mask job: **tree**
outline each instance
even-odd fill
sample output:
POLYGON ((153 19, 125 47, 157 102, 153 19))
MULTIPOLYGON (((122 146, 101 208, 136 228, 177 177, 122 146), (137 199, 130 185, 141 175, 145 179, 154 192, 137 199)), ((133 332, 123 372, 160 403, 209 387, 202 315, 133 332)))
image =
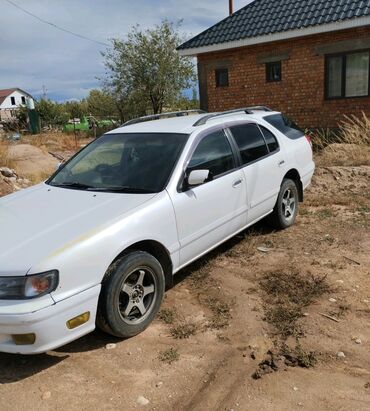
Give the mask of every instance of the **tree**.
POLYGON ((88 112, 95 117, 102 118, 115 118, 119 116, 119 112, 117 108, 116 101, 112 94, 106 91, 97 89, 92 89, 86 99, 88 112))
POLYGON ((141 30, 139 26, 134 27, 129 34, 126 41, 119 39, 111 39, 112 45, 106 52, 102 53, 107 74, 104 84, 114 95, 118 95, 123 99, 131 102, 130 108, 135 107, 136 111, 141 112, 150 107, 154 114, 161 113, 164 107, 172 105, 179 97, 183 89, 191 87, 195 80, 194 66, 191 59, 179 56, 175 48, 182 42, 178 30, 179 26, 163 20, 162 25, 157 25, 153 29, 141 30))
POLYGON ((50 100, 42 99, 38 102, 37 102, 35 107, 40 117, 43 126, 61 126, 67 122, 69 118, 69 113, 67 113, 64 105, 53 102, 50 100))
POLYGON ((82 100, 80 101, 68 101, 64 103, 65 107, 65 111, 70 114, 69 115, 71 119, 78 118, 82 121, 82 118, 88 114, 88 106, 86 100, 82 100))

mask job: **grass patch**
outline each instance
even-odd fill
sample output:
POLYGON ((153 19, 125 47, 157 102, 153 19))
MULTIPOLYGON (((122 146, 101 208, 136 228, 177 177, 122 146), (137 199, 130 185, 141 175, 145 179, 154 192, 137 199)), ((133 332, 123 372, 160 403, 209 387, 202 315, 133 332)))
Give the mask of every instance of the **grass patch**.
POLYGON ((260 288, 265 292, 265 301, 271 302, 275 305, 289 304, 298 308, 303 308, 313 303, 318 298, 331 290, 326 280, 326 277, 316 277, 312 275, 305 276, 296 271, 275 271, 277 272, 268 273, 263 276, 260 281, 260 288))
POLYGON ((317 361, 315 352, 309 351, 305 351, 301 345, 300 340, 304 335, 304 326, 301 320, 304 316, 304 309, 313 303, 323 295, 331 290, 327 282, 326 277, 318 277, 311 275, 304 275, 294 270, 285 271, 281 270, 267 273, 260 279, 259 284, 262 294, 265 319, 274 329, 274 333, 277 338, 275 342, 276 350, 268 352, 265 360, 261 362, 252 377, 256 379, 261 378, 263 375, 283 369, 288 366, 297 366, 306 368, 313 367, 317 361), (286 342, 291 336, 295 342, 295 346, 291 347, 286 342))
POLYGON ((13 160, 10 158, 8 154, 9 144, 7 141, 0 139, 0 167, 7 167, 13 169, 14 169, 15 164, 13 160))
POLYGON ((338 143, 341 144, 350 144, 364 146, 370 146, 370 119, 363 111, 361 116, 345 116, 345 118, 340 124, 338 129, 317 129, 313 131, 308 130, 306 131, 311 137, 314 151, 319 151, 332 144, 338 143))
POLYGON ((198 260, 198 261, 194 263, 193 268, 194 266, 194 270, 189 278, 190 281, 192 286, 194 286, 198 287, 203 284, 207 281, 211 272, 211 265, 208 261, 204 262, 203 260, 198 260))
POLYGON ((317 361, 317 357, 315 352, 311 351, 305 351, 302 347, 299 341, 296 346, 292 350, 288 345, 284 345, 281 350, 282 353, 286 359, 286 364, 290 366, 297 366, 305 368, 310 368, 316 365, 317 361))
POLYGON ((163 362, 168 364, 172 364, 174 362, 178 361, 180 357, 178 350, 172 347, 168 349, 160 352, 158 356, 158 359, 163 362))
POLYGON ((323 209, 318 211, 316 214, 320 220, 322 220, 333 217, 334 215, 333 210, 329 208, 325 208, 323 209))
POLYGON ((197 330, 197 328, 196 324, 188 322, 189 323, 183 323, 172 327, 170 331, 172 337, 176 339, 185 339, 196 334, 197 330))
POLYGON ((329 292, 330 288, 325 277, 316 277, 312 275, 305 276, 295 271, 278 271, 265 274, 261 279, 259 283, 260 287, 263 292, 265 319, 269 324, 273 326, 277 334, 284 343, 288 337, 295 337, 297 340, 304 335, 304 330, 300 320, 303 316, 303 309, 310 305, 324 294, 329 292))
POLYGON ((231 308, 229 304, 221 301, 217 298, 207 296, 200 301, 212 311, 212 317, 210 321, 208 326, 209 328, 219 330, 228 326, 232 317, 231 314, 231 308))
POLYGON ((166 324, 170 325, 174 324, 175 321, 177 317, 177 313, 175 309, 167 308, 163 308, 159 313, 158 318, 166 324))

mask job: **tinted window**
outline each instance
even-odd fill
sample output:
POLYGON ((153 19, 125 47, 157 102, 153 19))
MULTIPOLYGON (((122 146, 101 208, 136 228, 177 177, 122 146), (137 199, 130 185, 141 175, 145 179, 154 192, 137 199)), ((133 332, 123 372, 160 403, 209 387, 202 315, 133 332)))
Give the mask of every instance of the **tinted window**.
POLYGON ((227 87, 229 84, 229 78, 228 69, 216 69, 215 72, 216 83, 216 87, 227 87))
POLYGON ((368 51, 331 56, 326 56, 325 76, 326 80, 326 98, 335 98, 354 97, 369 96, 370 60, 370 52, 368 51))
POLYGON ((48 183, 50 185, 83 190, 122 192, 132 193, 159 192, 163 190, 171 174, 173 168, 188 138, 186 134, 154 133, 124 133, 122 134, 107 134, 96 140, 80 152, 65 165, 48 183))
POLYGON ((243 164, 247 164, 252 162, 268 154, 268 150, 264 139, 257 125, 253 124, 244 124, 246 125, 235 126, 230 128, 233 135, 239 148, 241 155, 243 164))
POLYGON ((281 61, 276 62, 268 63, 266 65, 266 81, 269 82, 275 82, 280 81, 282 80, 282 76, 281 61))
POLYGON ((188 166, 188 172, 194 170, 205 169, 210 171, 214 177, 224 173, 234 168, 234 160, 232 151, 229 143, 223 131, 218 131, 203 138, 197 147, 188 166))
POLYGON ((276 151, 279 147, 276 137, 270 131, 264 127, 260 126, 260 128, 262 131, 265 138, 265 140, 268 146, 269 151, 272 152, 276 151))
POLYGON ((294 139, 299 138, 304 136, 304 132, 292 121, 283 115, 281 114, 275 114, 264 117, 265 122, 266 121, 289 138, 294 139))

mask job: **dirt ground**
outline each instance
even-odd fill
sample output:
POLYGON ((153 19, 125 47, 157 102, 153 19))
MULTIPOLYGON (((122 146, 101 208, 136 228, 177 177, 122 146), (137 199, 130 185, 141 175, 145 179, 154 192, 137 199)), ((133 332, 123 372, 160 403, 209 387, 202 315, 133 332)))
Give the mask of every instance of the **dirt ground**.
POLYGON ((174 287, 167 292, 160 316, 142 335, 121 342, 98 331, 59 349, 43 355, 26 357, 0 353, 0 410, 139 410, 293 410, 370 410, 370 165, 342 166, 345 146, 337 155, 326 152, 318 159, 318 167, 295 226, 287 230, 277 232, 262 223, 233 238, 206 257, 179 273, 174 287), (271 287, 273 277, 283 283, 271 287), (270 361, 274 354, 276 362, 270 361))

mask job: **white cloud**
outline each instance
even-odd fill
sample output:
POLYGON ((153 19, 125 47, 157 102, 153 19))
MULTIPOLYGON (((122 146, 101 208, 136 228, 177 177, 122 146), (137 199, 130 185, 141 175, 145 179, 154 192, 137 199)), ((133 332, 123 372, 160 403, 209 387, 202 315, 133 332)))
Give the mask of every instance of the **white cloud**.
MULTIPOLYGON (((104 50, 103 46, 75 37, 42 23, 6 2, 1 1, 0 50, 0 88, 20 87, 37 96, 41 94, 43 84, 47 88, 49 97, 59 100, 85 97, 91 88, 97 87, 100 82, 95 78, 105 73, 100 52, 104 50)), ((154 1, 146 0, 68 0, 13 0, 17 4, 44 19, 67 29, 97 40, 105 42, 111 37, 124 37, 133 25, 140 24, 144 29, 159 23, 164 19, 172 21, 183 20, 182 30, 188 37, 197 34, 228 15, 228 0, 199 0, 195 1, 165 0, 154 1)), ((248 4, 248 0, 237 0, 234 5, 236 9, 248 4)))

